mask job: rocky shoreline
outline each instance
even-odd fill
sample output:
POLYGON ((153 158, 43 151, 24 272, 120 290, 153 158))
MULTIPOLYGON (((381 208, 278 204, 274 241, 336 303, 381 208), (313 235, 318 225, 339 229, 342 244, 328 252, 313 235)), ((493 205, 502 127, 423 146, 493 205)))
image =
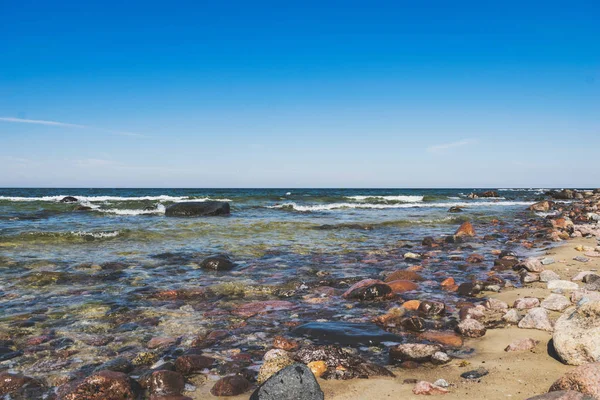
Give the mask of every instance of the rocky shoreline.
MULTIPOLYGON (((477 398, 495 398, 491 395, 477 397, 478 386, 487 386, 492 379, 502 379, 502 374, 490 367, 494 361, 478 363, 487 338, 503 341, 502 350, 507 356, 535 354, 538 366, 547 358, 560 374, 540 393, 552 390, 538 399, 569 399, 600 398, 600 340, 600 280, 596 274, 600 252, 596 242, 600 235, 600 193, 565 191, 548 194, 553 198, 532 205, 526 225, 507 233, 502 221, 491 221, 495 231, 509 237, 504 246, 482 255, 477 252, 479 243, 495 239, 493 235, 477 236, 478 226, 465 221, 453 235, 424 238, 420 245, 398 244, 409 267, 378 276, 366 276, 361 280, 329 280, 324 276, 307 285, 301 301, 315 305, 339 300, 348 308, 380 308, 380 314, 371 316, 371 322, 339 322, 325 317, 303 325, 281 319, 279 334, 266 346, 235 347, 226 345, 234 330, 258 323, 262 316, 279 312, 293 313, 297 305, 280 292, 278 299, 250 301, 231 309, 228 315, 236 316, 238 325, 190 337, 171 336, 146 338, 144 351, 131 352, 124 344, 106 363, 87 365, 48 380, 43 377, 63 362, 79 357, 73 340, 50 330, 39 336, 28 335, 27 324, 35 324, 35 314, 15 325, 13 332, 0 332, 0 394, 11 399, 67 399, 71 400, 124 399, 182 400, 226 396, 257 399, 373 398, 403 391, 407 398, 425 394, 477 398), (443 256, 460 263, 461 267, 487 271, 487 279, 456 282, 454 277, 439 272, 435 280, 423 278, 424 272, 443 256), (546 252, 563 251, 553 245, 565 241, 577 254, 566 260, 547 254, 534 257, 521 257, 533 251, 546 252), (39 374, 23 375, 12 361, 33 354, 42 355, 34 360, 39 374), (411 296, 417 287, 432 287, 427 298, 411 296), (455 296, 450 301, 434 296, 434 290, 455 296), (551 357, 579 367, 568 369, 551 357), (344 398, 355 386, 362 389, 344 398), (573 270, 564 267, 573 264, 573 270)), ((139 293, 153 301, 172 302, 178 309, 199 298, 211 300, 211 292, 186 289, 139 293)), ((215 271, 230 271, 234 262, 224 255, 204 260, 200 267, 215 271)), ((104 349, 110 338, 98 335, 85 338, 99 348, 104 349)), ((271 337, 256 329, 255 335, 271 337)))

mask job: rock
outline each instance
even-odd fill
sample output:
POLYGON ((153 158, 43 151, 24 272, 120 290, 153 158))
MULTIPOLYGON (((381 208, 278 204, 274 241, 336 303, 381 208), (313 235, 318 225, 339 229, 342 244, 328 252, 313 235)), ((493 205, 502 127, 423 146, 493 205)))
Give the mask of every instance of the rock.
POLYGON ((568 372, 551 386, 549 391, 574 390, 593 397, 596 398, 600 398, 600 363, 596 362, 580 366, 568 372))
POLYGON ((159 370, 152 373, 150 383, 150 389, 152 394, 165 395, 179 395, 184 391, 185 383, 183 375, 177 372, 165 370, 159 370))
POLYGON ((327 370, 327 364, 323 361, 314 361, 307 364, 307 366, 308 366, 315 377, 320 377, 324 375, 327 370))
POLYGON ((402 293, 416 290, 420 287, 418 285, 410 281, 404 280, 397 280, 388 282, 387 281, 387 285, 391 288, 393 294, 394 293, 402 293))
POLYGON ((296 335, 305 336, 315 340, 327 343, 338 343, 344 345, 354 345, 359 344, 370 345, 377 344, 388 341, 395 342, 401 342, 403 338, 385 331, 374 324, 362 323, 336 322, 312 322, 296 327, 292 332, 296 335))
POLYGON ((529 272, 525 271, 527 270, 522 270, 519 275, 520 275, 520 281, 523 283, 531 283, 540 281, 540 274, 529 272))
POLYGON ((425 325, 425 321, 421 317, 415 316, 410 316, 412 317, 402 319, 401 322, 401 326, 405 329, 414 332, 424 332, 426 329, 425 325))
POLYGON ((577 283, 564 280, 553 280, 547 283, 547 288, 550 290, 567 290, 565 291, 575 290, 579 289, 579 285, 577 283))
POLYGON ((447 211, 450 213, 459 213, 464 211, 463 208, 457 206, 453 206, 447 211))
POLYGON ((176 343, 177 339, 176 338, 168 337, 154 337, 147 342, 146 346, 150 349, 154 349, 162 347, 167 347, 172 345, 176 343))
POLYGON ((463 283, 458 286, 457 293, 460 295, 465 296, 472 297, 480 293, 483 288, 480 284, 471 282, 466 282, 468 283, 463 283))
POLYGON ((526 351, 531 350, 536 347, 539 342, 539 340, 528 338, 529 339, 524 339, 516 340, 507 346, 505 349, 506 352, 511 352, 526 351))
POLYGON ((456 237, 465 237, 463 236, 473 237, 475 236, 475 232, 473 227, 471 223, 468 221, 466 221, 458 228, 454 235, 456 237))
POLYGON ((548 212, 552 206, 552 202, 548 201, 541 201, 530 206, 528 210, 539 212, 548 212))
POLYGON ((437 379, 433 384, 440 387, 447 388, 451 385, 444 379, 437 379))
POLYGON ((419 306, 418 311, 422 314, 428 316, 435 316, 444 315, 446 307, 444 303, 436 301, 422 301, 419 306))
POLYGON ((434 245, 435 244, 435 240, 433 237, 429 236, 424 238, 423 238, 422 242, 422 246, 430 247, 434 245))
POLYGON ((250 400, 324 400, 324 395, 319 385, 314 376, 308 367, 302 364, 293 364, 280 371, 265 382, 251 395, 250 400))
POLYGON ((583 271, 579 273, 574 277, 573 276, 572 281, 583 281, 583 280, 585 276, 590 274, 594 274, 594 272, 592 271, 583 271))
POLYGON ((473 263, 473 264, 485 262, 485 257, 479 254, 474 254, 476 253, 469 255, 466 260, 469 263, 473 263))
POLYGON ((495 311, 507 311, 509 307, 507 303, 497 299, 491 298, 486 301, 485 306, 487 309, 495 311))
POLYGON ((432 363, 440 365, 445 364, 451 361, 450 357, 447 353, 439 351, 434 353, 431 357, 431 361, 432 363))
POLYGON ((137 399, 140 393, 140 388, 138 384, 124 373, 111 371, 101 371, 81 380, 69 383, 58 388, 58 398, 61 400, 120 400, 137 399))
POLYGON ((42 394, 45 390, 45 389, 42 383, 36 379, 21 374, 17 374, 6 372, 0 372, 0 397, 8 399, 12 399, 16 400, 21 399, 29 399, 42 398, 42 394))
POLYGON ((554 264, 555 262, 556 261, 552 258, 550 257, 546 257, 540 260, 540 261, 544 266, 554 264))
POLYGON ((585 263, 589 262, 590 259, 586 257, 582 256, 577 256, 572 259, 579 262, 585 263))
POLYGON ((402 307, 407 310, 414 311, 415 311, 419 308, 420 304, 420 301, 418 300, 410 300, 403 303, 402 302, 402 307))
POLYGON ((414 387, 412 391, 416 395, 428 395, 445 394, 449 392, 448 390, 442 387, 438 386, 426 381, 419 381, 414 387))
POLYGON ((538 307, 530 309, 524 318, 518 323, 518 327, 524 329, 535 329, 548 331, 552 332, 553 328, 551 321, 549 319, 547 312, 544 308, 538 307))
POLYGON ((63 197, 60 201, 62 203, 74 203, 78 202, 78 199, 76 197, 70 196, 65 196, 67 197, 63 197))
POLYGON ((403 270, 397 270, 386 276, 385 280, 386 284, 388 282, 399 280, 406 280, 415 282, 419 282, 425 279, 415 271, 403 270))
POLYGON ((217 271, 228 271, 234 268, 235 265, 228 256, 224 255, 219 255, 215 256, 211 256, 203 260, 200 266, 203 269, 217 271))
POLYGON ((188 217, 209 216, 230 215, 230 206, 228 202, 208 201, 204 202, 188 202, 176 203, 166 208, 165 215, 168 217, 188 217))
POLYGON ((269 351, 264 355, 263 360, 264 362, 260 368, 257 380, 259 384, 264 382, 272 376, 284 368, 293 364, 294 364, 294 360, 290 357, 289 353, 283 350, 279 349, 274 349, 269 351))
POLYGON ((407 344, 401 344, 390 348, 390 359, 396 362, 407 361, 414 361, 419 362, 430 361, 431 357, 437 352, 441 350, 440 346, 416 343, 411 343, 407 344))
POLYGON ((210 391, 213 396, 235 396, 240 395, 244 393, 249 389, 251 385, 249 381, 245 378, 239 375, 234 375, 232 376, 227 376, 218 380, 210 391))
POLYGON ((281 349, 287 351, 294 351, 298 349, 298 344, 296 341, 280 336, 276 336, 273 340, 273 347, 276 349, 281 349))
POLYGON ((521 319, 521 317, 517 311, 518 310, 512 309, 511 309, 503 315, 502 320, 503 320, 508 323, 517 325, 521 319))
POLYGON ((436 343, 438 343, 444 346, 453 347, 462 347, 463 343, 462 337, 455 333, 451 331, 427 331, 419 335, 419 338, 425 340, 436 343))
POLYGON ((514 268, 515 269, 524 269, 529 272, 539 273, 543 271, 544 269, 541 262, 536 258, 527 258, 527 259, 517 264, 514 268))
POLYGON ((198 372, 211 367, 214 363, 214 359, 202 355, 192 354, 187 355, 183 355, 177 358, 175 362, 175 366, 177 371, 185 375, 193 373, 198 372))
POLYGON ((556 391, 537 396, 526 399, 528 400, 594 400, 594 398, 572 390, 566 391, 556 391))
POLYGON ((371 279, 367 279, 358 282, 350 287, 342 296, 347 299, 372 300, 384 298, 392 293, 392 288, 382 281, 371 279))
POLYGON ((78 205, 74 207, 73 211, 88 211, 92 210, 92 207, 88 206, 78 205))
POLYGON ((484 376, 489 374, 488 370, 482 367, 478 368, 478 369, 466 372, 460 375, 462 378, 472 380, 478 379, 484 376))
POLYGON ((513 305, 514 308, 518 310, 529 309, 537 307, 539 307, 540 304, 539 299, 531 297, 526 297, 522 298, 516 299, 513 305))
POLYGON ((287 310, 291 309, 295 307, 294 303, 288 301, 278 300, 267 300, 263 301, 256 301, 248 303, 243 304, 238 307, 232 311, 233 314, 248 318, 260 314, 277 311, 287 310))
POLYGON ((412 252, 408 252, 403 255, 403 258, 406 260, 420 261, 421 257, 420 255, 412 252))
POLYGON ((558 294, 550 294, 546 299, 542 301, 541 306, 542 307, 548 310, 562 312, 572 304, 565 296, 558 294))
POLYGON ((550 270, 545 270, 540 273, 539 277, 541 282, 545 282, 545 283, 556 280, 560 280, 560 276, 555 272, 550 270))
POLYGON ((600 361, 600 301, 592 301, 566 312, 557 320, 553 337, 553 342, 557 353, 561 360, 567 364, 574 365, 580 365, 600 361))
POLYGON ((457 329, 460 334, 464 336, 472 338, 476 338, 484 336, 486 332, 485 326, 480 322, 474 319, 464 319, 458 324, 457 329))

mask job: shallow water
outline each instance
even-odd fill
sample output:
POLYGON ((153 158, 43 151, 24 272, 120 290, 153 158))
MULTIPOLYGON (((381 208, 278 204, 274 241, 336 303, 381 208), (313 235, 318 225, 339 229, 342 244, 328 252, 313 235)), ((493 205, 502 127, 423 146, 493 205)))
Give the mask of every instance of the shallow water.
POLYGON ((102 362, 124 347, 124 352, 139 353, 149 337, 166 336, 190 338, 217 329, 227 329, 232 335, 212 345, 215 352, 236 348, 260 350, 277 334, 287 333, 290 327, 313 321, 368 322, 405 298, 441 299, 451 307, 460 299, 454 294, 439 290, 439 282, 450 275, 459 283, 485 278, 490 266, 489 249, 503 248, 510 238, 507 232, 520 226, 529 215, 523 211, 544 193, 540 189, 499 191, 500 198, 470 200, 465 197, 472 189, 432 190, 315 189, 305 190, 87 189, 0 189, 0 334, 21 339, 49 332, 56 337, 71 339, 79 354, 60 367, 39 365, 55 348, 42 348, 4 362, 30 373, 59 374, 87 364, 102 362), (465 219, 473 222, 479 236, 490 235, 486 241, 477 241, 442 252, 424 261, 423 278, 418 290, 391 301, 357 304, 338 297, 350 284, 364 278, 381 278, 387 273, 416 264, 402 258, 407 251, 425 252, 420 244, 423 237, 450 235, 465 219), (176 201, 228 200, 232 208, 231 217, 171 218, 164 215, 165 208, 176 201), (228 254, 237 264, 230 272, 211 272, 200 269, 201 260, 212 254, 228 254), (248 309, 262 311, 256 315, 239 308, 248 303, 269 300, 284 301, 276 307, 257 304, 248 309), (486 263, 465 267, 464 258, 475 252, 486 256, 486 263), (84 344, 99 335, 113 338, 112 344, 99 347, 84 344), (59 202, 66 195, 77 197, 79 204, 92 208, 88 211, 73 211, 77 204, 59 202), (466 208, 462 213, 447 213, 452 205, 466 208), (507 223, 501 227, 491 222, 495 218, 507 223))

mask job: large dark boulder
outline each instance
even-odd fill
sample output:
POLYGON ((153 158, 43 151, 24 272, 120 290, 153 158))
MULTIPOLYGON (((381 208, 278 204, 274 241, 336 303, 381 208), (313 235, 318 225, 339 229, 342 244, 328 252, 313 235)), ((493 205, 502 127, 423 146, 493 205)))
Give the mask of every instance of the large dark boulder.
POLYGON ((211 256, 203 260, 200 266, 203 269, 217 271, 228 271, 234 268, 235 265, 228 256, 224 255, 219 255, 215 256, 211 256))
POLYGON ((297 363, 289 366, 276 373, 260 386, 251 396, 249 400, 324 400, 324 394, 321 389, 313 374, 306 365, 297 363))
POLYGON ((66 196, 59 201, 62 203, 74 203, 78 202, 78 199, 76 197, 70 196, 66 196))
POLYGON ((171 217, 186 217, 209 216, 227 215, 230 214, 230 206, 228 202, 208 201, 203 202, 185 202, 173 204, 166 209, 165 215, 171 217))

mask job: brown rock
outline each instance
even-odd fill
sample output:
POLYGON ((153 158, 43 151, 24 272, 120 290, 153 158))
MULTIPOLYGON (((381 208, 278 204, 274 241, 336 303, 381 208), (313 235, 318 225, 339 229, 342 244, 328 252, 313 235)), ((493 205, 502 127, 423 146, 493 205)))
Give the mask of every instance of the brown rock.
POLYGON ((176 343, 177 339, 169 337, 155 337, 148 341, 147 346, 149 349, 153 349, 161 347, 166 347, 176 343))
POLYGON ((350 287, 342 296, 347 299, 370 300, 386 297, 392 293, 392 288, 382 281, 371 279, 367 279, 360 281, 350 287))
POLYGON ((316 377, 321 377, 327 370, 327 364, 323 361, 314 361, 307 364, 308 367, 315 376, 316 377))
POLYGON ((177 358, 175 364, 176 370, 180 372, 185 375, 201 371, 204 369, 209 368, 213 365, 214 361, 212 358, 200 355, 193 354, 189 355, 183 355, 177 358))
POLYGON ((419 286, 416 284, 410 281, 406 280, 394 280, 396 281, 391 281, 387 282, 387 284, 391 289, 393 294, 394 293, 404 293, 404 292, 417 290, 419 286))
POLYGON ((0 396, 18 392, 29 386, 41 386, 40 382, 30 377, 19 374, 14 374, 6 372, 0 372, 0 396))
POLYGON ((243 377, 239 375, 234 375, 222 378, 218 381, 215 384, 211 390, 211 394, 215 396, 236 396, 242 394, 248 390, 251 386, 250 382, 243 377))
POLYGON ((600 362, 596 362, 580 366, 568 372, 551 386, 549 391, 573 390, 592 396, 596 398, 600 398, 600 362))
POLYGON ((59 399, 64 400, 125 400, 136 399, 140 393, 139 385, 124 373, 104 370, 94 374, 82 380, 77 381, 61 386, 58 390, 59 399))
POLYGON ((398 270, 393 272, 385 278, 385 282, 389 282, 397 280, 405 280, 419 282, 425 279, 420 275, 414 271, 406 270, 398 270))
POLYGON ((153 394, 166 395, 177 395, 183 392, 185 385, 184 378, 181 373, 167 370, 160 370, 152 373, 150 383, 150 389, 153 394))
POLYGON ((457 329, 462 335, 468 337, 473 338, 477 338, 485 335, 486 329, 484 325, 480 322, 474 319, 464 319, 458 324, 457 329))
POLYGON ((273 341, 273 347, 277 349, 281 349, 287 351, 293 351, 297 350, 299 346, 297 342, 287 338, 285 338, 281 336, 276 336, 273 341))
POLYGON ((465 237, 463 236, 473 237, 475 236, 475 232, 473 227, 471 223, 468 221, 466 221, 458 228, 454 235, 454 236, 459 237, 465 237))
POLYGON ((235 314, 244 317, 251 317, 258 314, 274 311, 287 310, 294 308, 295 306, 294 304, 288 301, 276 300, 269 300, 265 301, 258 301, 244 304, 239 307, 232 312, 235 314))
POLYGON ((529 210, 533 211, 542 212, 548 212, 550 209, 553 203, 549 201, 543 201, 530 205, 529 210))
POLYGON ((403 303, 402 306, 404 308, 407 310, 414 311, 418 309, 420 305, 420 301, 418 300, 410 300, 403 303))
POLYGON ((421 339, 441 344, 445 346, 456 347, 460 347, 463 345, 463 341, 462 337, 453 332, 447 331, 427 331, 418 336, 421 338, 421 339))
POLYGON ((485 261, 485 257, 479 254, 472 254, 467 257, 466 261, 470 263, 481 263, 485 261))

